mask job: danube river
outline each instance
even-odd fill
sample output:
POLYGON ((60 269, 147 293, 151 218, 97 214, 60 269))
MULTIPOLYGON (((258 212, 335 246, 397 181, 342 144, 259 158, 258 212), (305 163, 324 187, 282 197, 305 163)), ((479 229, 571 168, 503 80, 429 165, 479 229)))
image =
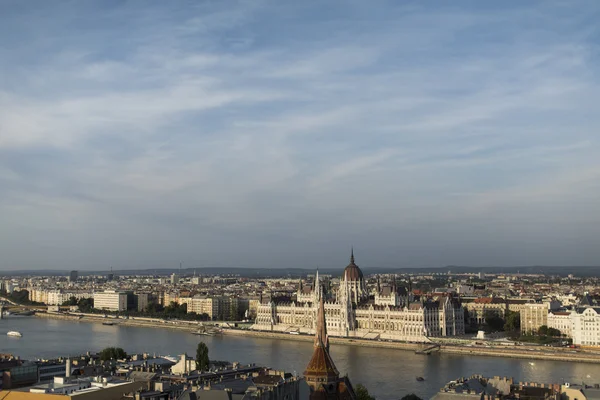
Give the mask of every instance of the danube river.
MULTIPOLYGON (((106 326, 97 323, 79 322, 30 317, 10 317, 0 321, 0 352, 13 354, 25 359, 45 358, 68 355, 76 355, 110 346, 122 347, 129 353, 154 353, 162 355, 177 355, 186 352, 193 357, 198 340, 206 341, 211 359, 254 363, 301 374, 312 355, 312 343, 306 342, 233 336, 196 336, 189 333, 169 329, 116 326, 106 326), (6 332, 16 330, 24 334, 22 338, 7 337, 6 332)), ((600 383, 600 365, 551 361, 511 359, 492 357, 448 355, 450 354, 417 355, 410 351, 384 349, 342 345, 332 345, 331 354, 341 374, 348 374, 353 384, 362 383, 380 400, 397 399, 412 392, 427 400, 448 381, 460 377, 474 374, 511 376, 518 380, 544 382, 600 383), (416 382, 416 376, 424 376, 425 382, 416 382)))

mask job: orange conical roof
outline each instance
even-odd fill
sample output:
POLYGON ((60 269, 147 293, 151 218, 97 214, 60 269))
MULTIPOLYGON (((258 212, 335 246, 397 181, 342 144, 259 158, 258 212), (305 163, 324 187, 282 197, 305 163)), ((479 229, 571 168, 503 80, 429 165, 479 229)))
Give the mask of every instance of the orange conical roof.
POLYGON ((323 297, 320 297, 317 319, 317 326, 315 335, 314 350, 312 357, 308 364, 304 374, 307 378, 320 377, 326 377, 330 379, 336 379, 339 377, 339 373, 329 353, 329 342, 327 334, 323 297))

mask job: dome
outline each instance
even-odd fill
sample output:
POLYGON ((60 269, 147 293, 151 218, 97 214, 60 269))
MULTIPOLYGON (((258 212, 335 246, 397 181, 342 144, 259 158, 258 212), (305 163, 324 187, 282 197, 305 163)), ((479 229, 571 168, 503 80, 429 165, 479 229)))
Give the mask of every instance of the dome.
POLYGON ((362 281, 363 279, 363 274, 361 270, 355 263, 353 252, 353 250, 352 249, 350 264, 345 268, 343 277, 348 281, 362 281))

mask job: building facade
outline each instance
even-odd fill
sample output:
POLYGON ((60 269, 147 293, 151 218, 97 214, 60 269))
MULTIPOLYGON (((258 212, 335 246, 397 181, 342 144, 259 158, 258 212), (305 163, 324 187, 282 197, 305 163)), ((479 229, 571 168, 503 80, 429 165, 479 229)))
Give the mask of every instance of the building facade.
POLYGON ((125 293, 114 291, 107 291, 103 292, 94 293, 94 309, 113 311, 123 311, 127 310, 127 294, 125 293))
POLYGON ((600 307, 586 307, 584 308, 578 308, 571 314, 572 322, 572 328, 573 344, 584 346, 600 346, 600 307))
POLYGON ((526 303, 521 310, 520 315, 521 331, 524 333, 535 333, 540 327, 544 325, 548 326, 548 315, 551 310, 556 310, 561 303, 556 302, 545 302, 541 303, 526 303))
POLYGON ((317 306, 323 298, 328 332, 333 336, 378 339, 419 341, 426 342, 431 337, 454 336, 464 334, 464 310, 458 301, 450 296, 442 297, 436 300, 428 299, 410 303, 409 297, 396 289, 394 283, 383 291, 380 286, 374 300, 369 300, 363 275, 356 263, 352 254, 350 263, 344 271, 339 286, 336 291, 328 296, 323 290, 317 273, 314 283, 308 293, 306 286, 300 285, 297 296, 298 301, 278 302, 272 299, 261 302, 258 306, 256 319, 252 329, 259 330, 299 333, 314 333, 316 328, 317 306))
POLYGON ((553 328, 558 330, 565 336, 572 339, 573 327, 573 320, 571 311, 549 311, 547 318, 547 324, 548 328, 553 328))

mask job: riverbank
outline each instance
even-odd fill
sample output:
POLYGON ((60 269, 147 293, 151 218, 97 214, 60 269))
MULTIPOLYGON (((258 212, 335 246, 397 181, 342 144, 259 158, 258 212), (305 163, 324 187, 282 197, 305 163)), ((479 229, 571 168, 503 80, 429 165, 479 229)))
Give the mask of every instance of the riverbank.
MULTIPOLYGON (((594 352, 564 348, 550 348, 538 346, 512 346, 508 348, 500 345, 478 346, 442 344, 436 351, 447 354, 470 356, 477 356, 498 357, 534 360, 544 360, 574 362, 580 362, 600 364, 600 354, 594 352)), ((202 324, 196 322, 192 322, 113 318, 106 318, 100 315, 88 314, 75 315, 71 314, 37 313, 35 317, 94 323, 103 323, 110 322, 116 325, 137 327, 156 328, 164 328, 192 333, 197 331, 202 324)), ((341 345, 391 349, 409 351, 416 351, 431 346, 420 344, 334 337, 330 337, 330 343, 341 345)), ((258 331, 222 328, 223 335, 254 337, 266 339, 286 340, 311 342, 315 339, 310 335, 295 335, 287 333, 258 331)))
POLYGON ((100 323, 111 323, 115 325, 136 327, 157 328, 163 328, 184 331, 191 333, 196 332, 199 328, 201 324, 195 323, 186 324, 167 321, 160 322, 137 319, 129 319, 109 317, 106 318, 100 315, 88 314, 74 314, 52 313, 36 313, 35 316, 39 318, 46 318, 79 322, 100 323))
MULTIPOLYGON (((575 362, 580 362, 600 364, 600 354, 561 348, 552 348, 521 346, 516 346, 509 348, 505 346, 491 346, 487 347, 458 345, 441 345, 437 351, 448 354, 471 356, 485 356, 534 360, 541 360, 575 362)), ((415 344, 407 343, 330 337, 330 342, 334 344, 413 351, 424 350, 432 345, 415 344)), ((294 335, 287 333, 240 330, 235 329, 224 329, 223 334, 283 340, 304 341, 312 341, 313 337, 309 335, 294 335)))

